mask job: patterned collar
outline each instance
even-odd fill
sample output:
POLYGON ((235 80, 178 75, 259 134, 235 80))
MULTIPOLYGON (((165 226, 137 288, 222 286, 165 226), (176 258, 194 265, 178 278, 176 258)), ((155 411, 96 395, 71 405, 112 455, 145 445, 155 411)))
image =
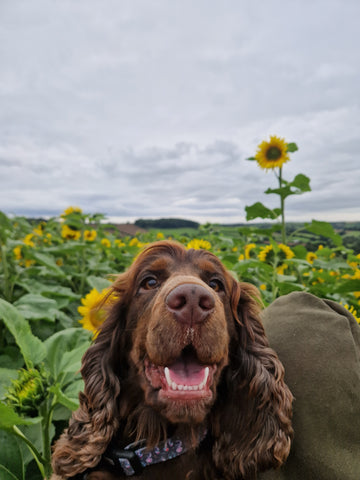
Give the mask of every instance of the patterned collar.
POLYGON ((173 437, 159 443, 152 449, 146 449, 146 441, 142 441, 130 444, 121 450, 111 445, 104 454, 102 458, 103 462, 109 466, 111 470, 117 473, 121 473, 127 476, 139 475, 145 467, 149 466, 175 458, 183 454, 188 450, 183 441, 177 437, 173 437))
MULTIPOLYGON (((158 463, 173 459, 185 453, 189 450, 185 445, 184 441, 177 436, 172 437, 160 442, 152 449, 146 448, 146 440, 142 440, 138 442, 131 443, 123 449, 118 448, 115 444, 110 443, 99 464, 95 469, 89 469, 82 473, 71 478, 71 480, 86 480, 88 474, 95 470, 103 468, 115 474, 127 476, 140 475, 144 468, 158 463)), ((207 434, 207 429, 204 429, 200 435, 200 443, 204 440, 207 434)))

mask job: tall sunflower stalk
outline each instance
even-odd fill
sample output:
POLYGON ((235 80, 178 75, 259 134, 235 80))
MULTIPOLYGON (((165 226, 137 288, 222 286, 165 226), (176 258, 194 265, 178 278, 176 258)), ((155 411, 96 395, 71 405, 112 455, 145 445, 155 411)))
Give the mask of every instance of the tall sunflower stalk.
POLYGON ((311 190, 309 183, 310 179, 304 175, 298 174, 291 183, 287 181, 283 178, 283 165, 290 160, 290 154, 299 150, 295 142, 288 143, 282 138, 275 136, 270 136, 270 140, 261 142, 258 146, 255 156, 247 159, 257 161, 260 168, 273 171, 278 181, 278 188, 274 189, 270 188, 265 191, 265 194, 277 194, 280 198, 280 208, 269 209, 260 202, 258 202, 250 206, 245 207, 246 213, 246 218, 248 221, 256 218, 273 219, 281 218, 281 234, 283 245, 287 242, 286 232, 285 211, 285 200, 289 195, 300 194, 311 190))

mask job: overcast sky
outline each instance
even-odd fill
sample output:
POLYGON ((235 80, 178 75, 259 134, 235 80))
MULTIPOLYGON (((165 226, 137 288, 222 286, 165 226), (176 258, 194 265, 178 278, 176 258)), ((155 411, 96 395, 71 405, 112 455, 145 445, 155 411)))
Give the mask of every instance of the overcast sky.
POLYGON ((139 218, 177 217, 227 223, 245 220, 245 206, 260 200, 270 207, 278 206, 277 196, 262 194, 269 187, 276 187, 276 178, 245 159, 254 154, 259 143, 273 134, 298 143, 299 149, 284 167, 284 178, 291 181, 298 172, 310 176, 312 192, 289 198, 286 204, 287 218, 294 221, 317 220, 360 221, 360 0, 0 0, 0 209, 7 213, 33 216, 57 215, 70 204, 90 213, 100 212, 124 222, 139 218))

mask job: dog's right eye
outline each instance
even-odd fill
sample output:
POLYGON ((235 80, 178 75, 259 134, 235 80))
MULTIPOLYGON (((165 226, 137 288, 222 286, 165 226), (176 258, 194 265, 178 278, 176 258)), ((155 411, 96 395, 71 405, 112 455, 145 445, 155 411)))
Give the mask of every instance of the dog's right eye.
POLYGON ((158 280, 154 277, 146 277, 141 283, 140 288, 142 288, 146 290, 150 290, 156 288, 158 285, 158 280))

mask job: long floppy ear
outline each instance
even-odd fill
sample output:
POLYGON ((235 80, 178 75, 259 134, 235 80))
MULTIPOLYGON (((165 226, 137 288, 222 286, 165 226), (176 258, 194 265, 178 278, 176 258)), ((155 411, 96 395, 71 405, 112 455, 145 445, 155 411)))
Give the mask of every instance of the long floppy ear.
POLYGON ((216 423, 222 427, 214 446, 213 455, 216 466, 225 473, 225 478, 238 478, 240 474, 245 478, 255 478, 256 472, 281 466, 289 454, 292 435, 291 421, 293 396, 284 382, 284 369, 276 354, 269 346, 259 315, 261 309, 258 290, 252 285, 233 281, 231 300, 236 333, 230 344, 230 363, 222 387, 226 391, 221 393, 224 403, 217 412, 221 412, 216 423))
POLYGON ((73 414, 68 426, 55 445, 52 457, 52 466, 55 474, 66 477, 71 477, 97 465, 107 446, 119 427, 118 400, 120 393, 120 387, 121 378, 126 378, 128 366, 127 359, 130 346, 130 337, 126 337, 126 317, 129 291, 131 291, 130 278, 129 273, 119 275, 112 288, 117 298, 106 319, 95 342, 86 352, 82 360, 81 372, 85 383, 84 391, 79 394, 80 406, 73 414))

